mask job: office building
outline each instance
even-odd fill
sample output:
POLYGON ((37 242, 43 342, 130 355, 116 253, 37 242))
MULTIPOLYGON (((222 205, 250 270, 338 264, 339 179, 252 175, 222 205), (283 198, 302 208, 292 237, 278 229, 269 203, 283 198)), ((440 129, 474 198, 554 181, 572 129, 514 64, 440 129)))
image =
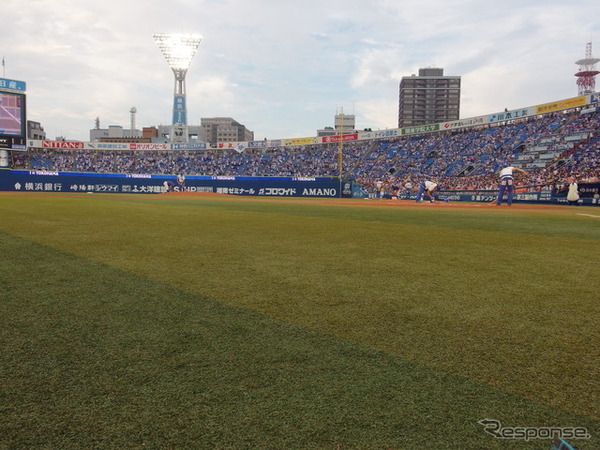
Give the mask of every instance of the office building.
POLYGON ((245 142, 254 140, 254 133, 233 119, 228 117, 218 117, 214 118, 201 118, 201 140, 213 146, 223 142, 245 142))

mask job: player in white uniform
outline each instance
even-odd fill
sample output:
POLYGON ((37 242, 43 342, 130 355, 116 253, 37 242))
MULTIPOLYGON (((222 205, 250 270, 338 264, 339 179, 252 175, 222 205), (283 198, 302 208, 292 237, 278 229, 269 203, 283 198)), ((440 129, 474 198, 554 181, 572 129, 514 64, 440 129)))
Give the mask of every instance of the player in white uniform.
POLYGON ((496 203, 497 205, 501 205, 504 194, 507 193, 507 205, 510 206, 513 200, 514 186, 514 181, 513 172, 515 171, 523 173, 527 173, 525 171, 519 168, 510 166, 504 168, 499 172, 500 180, 500 184, 498 197, 496 203))
POLYGON ((571 205, 577 205, 580 198, 578 190, 578 185, 575 180, 575 179, 572 178, 568 180, 570 184, 569 184, 567 196, 567 200, 570 206, 571 205))
POLYGON ((419 186, 419 190, 415 201, 419 204, 422 200, 425 193, 429 198, 431 203, 435 203, 435 199, 432 193, 436 190, 440 190, 438 184, 428 180, 426 180, 421 182, 419 186))

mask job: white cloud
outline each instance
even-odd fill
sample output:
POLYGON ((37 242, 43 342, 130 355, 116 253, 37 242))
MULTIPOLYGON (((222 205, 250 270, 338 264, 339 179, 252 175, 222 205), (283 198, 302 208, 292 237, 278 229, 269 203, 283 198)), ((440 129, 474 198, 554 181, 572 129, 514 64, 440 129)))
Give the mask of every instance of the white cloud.
MULTIPOLYGON (((585 43, 598 34, 597 1, 583 0, 575 6, 562 1, 481 3, 473 0, 407 0, 345 0, 286 2, 274 0, 212 0, 144 1, 34 0, 24 9, 20 1, 7 0, 3 3, 2 54, 6 61, 6 77, 27 81, 29 119, 41 122, 50 137, 60 134, 76 139, 87 139, 97 115, 104 125, 117 124, 128 126, 130 106, 138 107, 138 127, 167 123, 171 116, 173 76, 151 37, 155 32, 195 32, 204 36, 187 76, 189 120, 197 123, 200 117, 231 116, 255 131, 257 138, 313 135, 321 127, 333 125, 333 116, 340 105, 355 112, 358 127, 373 128, 396 127, 399 80, 427 66, 443 67, 446 75, 462 75, 462 116, 477 115, 509 108, 547 102, 576 95, 574 62, 583 56, 585 43)), ((600 54, 600 42, 594 54, 600 54)))

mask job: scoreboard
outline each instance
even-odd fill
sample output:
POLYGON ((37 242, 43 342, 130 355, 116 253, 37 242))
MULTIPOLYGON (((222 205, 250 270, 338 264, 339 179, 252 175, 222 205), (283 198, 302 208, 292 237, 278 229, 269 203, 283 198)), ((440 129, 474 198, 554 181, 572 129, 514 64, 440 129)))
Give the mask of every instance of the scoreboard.
POLYGON ((0 78, 0 149, 25 150, 26 134, 27 132, 25 82, 21 81, 0 78))

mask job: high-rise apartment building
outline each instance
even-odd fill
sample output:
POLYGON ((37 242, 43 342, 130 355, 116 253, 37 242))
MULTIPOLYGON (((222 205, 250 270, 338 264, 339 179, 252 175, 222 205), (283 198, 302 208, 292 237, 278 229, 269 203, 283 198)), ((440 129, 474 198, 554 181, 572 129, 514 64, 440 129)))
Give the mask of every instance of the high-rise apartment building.
POLYGON ((398 128, 423 125, 455 120, 459 120, 460 107, 461 76, 443 76, 443 68, 421 68, 418 76, 402 77, 399 90, 399 111, 398 128))

